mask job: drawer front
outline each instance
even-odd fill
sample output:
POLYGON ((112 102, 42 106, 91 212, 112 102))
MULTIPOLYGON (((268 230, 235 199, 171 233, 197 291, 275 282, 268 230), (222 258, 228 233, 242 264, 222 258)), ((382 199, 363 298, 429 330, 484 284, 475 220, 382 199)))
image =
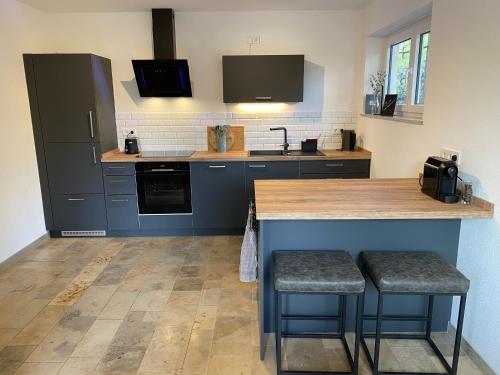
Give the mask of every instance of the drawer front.
POLYGON ((106 230, 107 226, 105 202, 103 194, 89 194, 69 195, 55 194, 52 198, 52 202, 55 230, 66 230, 70 231, 77 230, 106 230))
POLYGON ((108 225, 109 230, 128 230, 139 229, 139 218, 137 198, 135 195, 115 195, 115 196, 106 196, 106 206, 108 225))
POLYGON ((102 163, 103 173, 106 176, 134 175, 135 173, 135 163, 102 163))
POLYGON ((328 174, 306 174, 302 175, 302 179, 356 179, 369 178, 363 173, 358 173, 360 174, 352 173, 332 173, 328 174))
POLYGON ((369 175, 370 164, 370 160, 327 160, 323 161, 301 161, 301 174, 321 174, 364 173, 369 175))
POLYGON ((255 188, 254 184, 255 180, 282 179, 298 179, 300 171, 299 162, 295 161, 274 161, 270 162, 245 162, 246 176, 246 190, 248 197, 253 198, 255 188))
POLYGON ((104 179, 105 195, 136 195, 137 193, 135 176, 105 176, 104 179))

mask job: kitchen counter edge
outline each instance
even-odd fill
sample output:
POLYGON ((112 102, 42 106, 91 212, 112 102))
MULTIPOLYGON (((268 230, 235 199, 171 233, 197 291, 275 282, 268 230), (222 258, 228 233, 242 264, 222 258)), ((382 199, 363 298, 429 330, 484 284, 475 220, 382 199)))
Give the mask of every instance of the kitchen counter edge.
POLYGON ((208 162, 255 161, 295 161, 299 160, 303 161, 312 160, 371 160, 371 152, 364 149, 359 149, 354 151, 320 150, 326 155, 318 156, 249 156, 247 151, 238 151, 222 153, 203 151, 197 151, 189 157, 174 157, 142 158, 138 156, 141 154, 133 155, 129 155, 117 149, 104 153, 101 158, 101 162, 110 163, 114 162, 119 163, 130 162, 134 163, 139 162, 165 162, 169 161, 208 162))

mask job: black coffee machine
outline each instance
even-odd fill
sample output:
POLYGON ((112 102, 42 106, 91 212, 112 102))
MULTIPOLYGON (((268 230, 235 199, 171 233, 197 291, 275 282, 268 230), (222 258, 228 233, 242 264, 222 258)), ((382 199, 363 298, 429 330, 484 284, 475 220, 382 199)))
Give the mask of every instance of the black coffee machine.
POLYGON ((356 140, 356 134, 354 130, 346 130, 342 129, 341 131, 342 139, 342 146, 341 150, 344 151, 353 151, 355 150, 356 140))
POLYGON ((138 154, 139 152, 138 138, 137 137, 134 133, 134 131, 131 131, 127 136, 125 140, 125 145, 124 150, 126 154, 138 154))
POLYGON ((456 188, 458 176, 458 168, 455 161, 435 156, 428 158, 424 165, 424 170, 421 184, 422 188, 422 192, 431 197, 445 203, 456 203, 459 199, 456 188))

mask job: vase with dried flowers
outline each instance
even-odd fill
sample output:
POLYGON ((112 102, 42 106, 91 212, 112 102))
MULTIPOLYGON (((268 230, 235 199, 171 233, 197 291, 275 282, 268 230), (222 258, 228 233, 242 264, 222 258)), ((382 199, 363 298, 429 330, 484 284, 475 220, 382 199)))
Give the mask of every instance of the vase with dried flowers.
POLYGON ((369 80, 371 87, 373 91, 374 99, 374 105, 372 105, 372 114, 380 114, 382 103, 382 98, 384 89, 384 85, 386 80, 387 75, 385 71, 379 71, 376 73, 370 75, 369 80))

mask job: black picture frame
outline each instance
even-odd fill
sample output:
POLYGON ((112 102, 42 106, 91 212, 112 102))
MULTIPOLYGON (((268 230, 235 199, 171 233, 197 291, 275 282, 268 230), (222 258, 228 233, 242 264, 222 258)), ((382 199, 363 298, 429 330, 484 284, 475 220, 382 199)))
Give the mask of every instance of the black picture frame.
POLYGON ((398 95, 396 94, 386 94, 384 100, 381 110, 381 114, 382 116, 393 117, 394 115, 398 95))

